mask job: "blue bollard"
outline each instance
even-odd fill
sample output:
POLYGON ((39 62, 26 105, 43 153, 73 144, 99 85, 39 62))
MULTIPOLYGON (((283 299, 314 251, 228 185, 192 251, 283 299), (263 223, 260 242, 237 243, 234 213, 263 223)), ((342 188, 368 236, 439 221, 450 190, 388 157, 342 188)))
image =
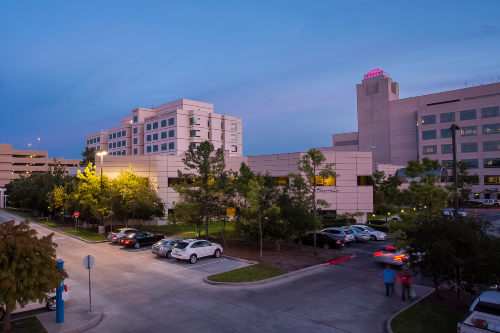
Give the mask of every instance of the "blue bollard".
MULTIPOLYGON (((62 295, 64 291, 64 280, 63 280, 58 288, 57 287, 56 294, 56 323, 60 323, 64 322, 64 300, 62 299, 62 295)), ((58 259, 58 269, 63 269, 64 264, 64 260, 58 259)))

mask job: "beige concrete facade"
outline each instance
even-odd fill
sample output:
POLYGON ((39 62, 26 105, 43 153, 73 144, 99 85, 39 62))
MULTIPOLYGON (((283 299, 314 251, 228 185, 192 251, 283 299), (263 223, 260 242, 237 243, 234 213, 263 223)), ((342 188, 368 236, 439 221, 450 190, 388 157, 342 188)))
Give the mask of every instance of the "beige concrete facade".
MULTIPOLYGON (((347 212, 354 213, 359 211, 365 214, 359 218, 360 223, 366 221, 366 214, 373 211, 373 192, 371 184, 365 184, 359 179, 371 179, 372 169, 372 161, 371 152, 345 152, 323 151, 326 158, 326 163, 335 163, 335 170, 340 176, 335 180, 335 186, 318 186, 318 199, 323 199, 332 205, 323 211, 340 214, 347 212)), ((159 187, 158 193, 168 209, 172 209, 174 202, 178 200, 178 195, 169 184, 169 178, 176 178, 178 170, 185 171, 181 156, 150 155, 144 156, 105 156, 103 164, 103 172, 113 178, 122 170, 128 170, 130 164, 135 172, 156 182, 159 187)), ((253 172, 270 172, 273 177, 285 177, 279 179, 283 182, 289 173, 298 173, 297 162, 305 153, 298 152, 281 154, 254 156, 238 156, 226 157, 227 169, 239 170, 241 163, 245 162, 253 172)), ((100 160, 96 158, 96 168, 100 169, 100 160)), ((166 223, 163 221, 154 221, 153 223, 166 223)))
MULTIPOLYGON (((11 144, 4 144, 0 143, 0 186, 7 184, 13 179, 19 178, 21 174, 26 174, 43 171, 47 171, 49 167, 54 165, 54 158, 48 158, 48 151, 32 150, 21 150, 13 149, 11 144)), ((56 162, 60 163, 68 167, 73 167, 78 165, 81 160, 75 159, 70 159, 56 158, 56 162)))
POLYGON ((479 175, 479 184, 472 188, 475 198, 488 198, 490 194, 485 193, 485 189, 498 190, 494 195, 500 197, 500 123, 500 83, 495 83, 403 99, 399 99, 399 84, 393 81, 388 74, 379 69, 373 69, 357 87, 357 104, 358 132, 333 135, 333 149, 337 151, 351 150, 356 151, 364 151, 373 145, 373 162, 382 164, 405 165, 410 160, 426 157, 439 160, 444 167, 452 168, 452 143, 450 127, 453 122, 460 127, 462 131, 457 131, 457 160, 467 162, 470 167, 470 173, 479 175), (356 133, 359 139, 356 143, 356 133))

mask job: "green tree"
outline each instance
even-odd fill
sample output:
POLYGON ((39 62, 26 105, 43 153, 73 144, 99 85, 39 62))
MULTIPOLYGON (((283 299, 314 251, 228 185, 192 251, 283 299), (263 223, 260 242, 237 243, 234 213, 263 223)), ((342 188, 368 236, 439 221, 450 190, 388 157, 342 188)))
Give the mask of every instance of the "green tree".
POLYGON ((401 192, 398 188, 402 183, 400 179, 397 176, 393 175, 386 176, 385 172, 376 170, 373 174, 373 190, 374 206, 374 210, 386 213, 388 211, 392 210, 401 200, 401 192))
POLYGON ((62 212, 62 216, 64 220, 65 213, 69 207, 70 203, 70 198, 66 191, 65 187, 63 186, 56 186, 48 195, 48 202, 50 206, 57 210, 59 208, 62 212))
POLYGON ((312 190, 314 219, 314 255, 317 255, 317 245, 316 236, 317 224, 316 219, 317 206, 324 206, 328 204, 324 201, 318 202, 316 199, 316 193, 318 184, 325 184, 329 179, 338 177, 338 174, 333 169, 334 165, 333 163, 325 164, 326 159, 321 151, 315 149, 311 149, 298 161, 298 170, 304 174, 310 181, 310 186, 312 190))
POLYGON ((174 210, 174 214, 171 216, 169 216, 169 221, 178 221, 191 227, 194 232, 196 237, 200 237, 204 222, 204 215, 203 210, 201 206, 198 202, 194 201, 194 202, 181 201, 179 202, 175 202, 173 206, 174 210))
POLYGON ((85 149, 81 154, 81 155, 83 159, 80 163, 80 166, 85 166, 85 167, 90 164, 95 165, 95 158, 96 150, 94 147, 90 148, 89 147, 85 147, 85 149))
POLYGON ((479 184, 478 174, 469 175, 469 164, 462 161, 457 161, 457 182, 459 194, 458 195, 463 208, 468 204, 470 196, 472 193, 472 186, 479 184))
POLYGON ((15 221, 10 221, 0 224, 0 274, 0 308, 5 306, 5 315, 4 330, 11 330, 11 312, 16 309, 16 302, 23 308, 30 302, 49 302, 46 293, 52 293, 68 275, 64 270, 57 270, 56 250, 57 244, 52 241, 53 233, 38 239, 36 230, 30 228, 28 220, 17 225, 15 225, 15 221))
POLYGON ((224 170, 216 177, 215 184, 215 188, 216 198, 215 203, 216 207, 215 209, 218 216, 219 224, 220 224, 221 236, 225 245, 226 245, 225 235, 225 231, 226 221, 228 217, 227 213, 228 209, 236 209, 236 193, 237 195, 236 181, 237 181, 235 177, 230 177, 231 171, 228 172, 224 170))
POLYGON ((143 226, 147 220, 149 221, 155 218, 161 219, 165 217, 165 205, 161 199, 158 195, 156 189, 151 185, 149 186, 142 186, 137 188, 134 192, 134 199, 136 203, 134 210, 134 217, 139 220, 141 231, 143 230, 143 226))

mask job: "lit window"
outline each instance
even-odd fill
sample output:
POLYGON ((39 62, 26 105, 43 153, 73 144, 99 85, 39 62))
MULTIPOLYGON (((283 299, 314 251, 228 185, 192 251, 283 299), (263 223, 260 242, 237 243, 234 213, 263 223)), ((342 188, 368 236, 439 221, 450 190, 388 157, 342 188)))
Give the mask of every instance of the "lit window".
POLYGON ((474 193, 474 199, 479 199, 480 198, 480 194, 478 193, 474 193))
POLYGON ((483 164, 484 168, 500 168, 500 158, 490 158, 486 159, 483 159, 483 164))
POLYGON ((484 183, 487 184, 500 184, 500 176, 496 175, 485 175, 484 178, 484 183))
POLYGON ((466 127, 461 127, 461 136, 473 136, 477 135, 477 126, 470 126, 466 127))
POLYGON ((423 146, 423 155, 432 155, 437 154, 437 146, 435 145, 431 145, 433 146, 423 146))
POLYGON ((440 122, 442 123, 447 122, 451 122, 455 121, 455 114, 454 112, 450 112, 448 113, 444 113, 440 114, 440 122))
POLYGON ((357 176, 357 185, 360 186, 372 186, 372 176, 370 175, 368 176, 357 176))
POLYGON ((492 134, 496 134, 500 133, 500 124, 496 123, 498 124, 494 124, 482 125, 482 134, 485 135, 492 134))
MULTIPOLYGON (((320 176, 316 176, 316 185, 319 186, 335 186, 336 182, 336 181, 335 177, 329 177, 325 179, 324 178, 320 176)), ((314 178, 311 177, 310 180, 310 184, 313 185, 314 185, 314 178)))

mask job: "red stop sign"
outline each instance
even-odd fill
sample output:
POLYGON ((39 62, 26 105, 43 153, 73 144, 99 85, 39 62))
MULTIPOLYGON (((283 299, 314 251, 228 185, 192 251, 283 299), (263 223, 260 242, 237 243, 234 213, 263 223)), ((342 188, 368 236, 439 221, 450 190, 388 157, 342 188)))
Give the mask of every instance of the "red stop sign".
POLYGON ((74 213, 74 217, 77 218, 79 217, 79 212, 78 211, 74 213))

